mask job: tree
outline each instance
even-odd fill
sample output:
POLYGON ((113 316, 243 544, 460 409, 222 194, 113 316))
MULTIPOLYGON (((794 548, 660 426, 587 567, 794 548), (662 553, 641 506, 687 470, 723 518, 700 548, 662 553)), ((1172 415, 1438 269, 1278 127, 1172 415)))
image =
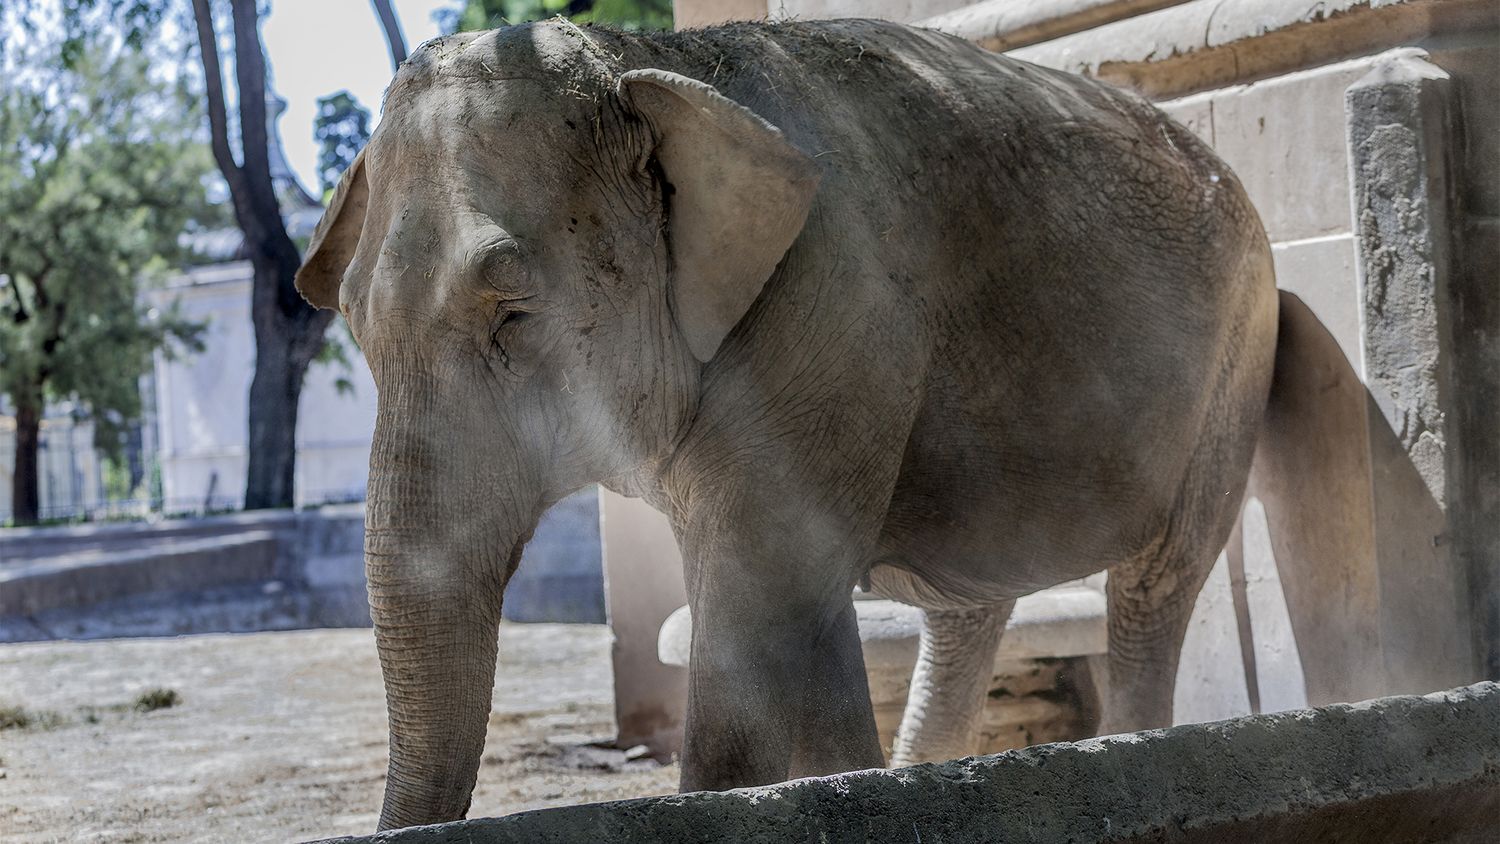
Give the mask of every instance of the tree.
POLYGON ((318 99, 318 111, 315 119, 314 138, 319 144, 318 175, 324 198, 333 190, 342 174, 351 164, 370 137, 369 121, 370 115, 347 90, 318 99))
MULTIPOLYGON (((294 277, 302 256, 287 232, 271 173, 267 111, 267 70, 259 28, 265 0, 192 0, 185 10, 181 0, 54 0, 66 35, 64 52, 105 20, 120 28, 126 44, 144 44, 152 30, 176 12, 184 14, 196 36, 214 162, 227 185, 236 223, 243 233, 252 271, 252 319, 256 344, 256 363, 249 396, 249 435, 245 508, 290 507, 294 503, 295 441, 300 394, 307 369, 320 352, 333 312, 311 308, 294 288, 294 277), (238 111, 232 139, 214 8, 229 8, 230 46, 238 111)), ((405 45, 388 0, 373 0, 394 58, 405 55, 405 45)), ((36 0, 23 0, 0 13, 20 17, 16 31, 47 29, 31 18, 43 4, 36 0)))
POLYGON ((463 0, 455 7, 435 14, 441 28, 449 32, 489 29, 507 24, 544 19, 560 15, 579 23, 589 22, 613 25, 627 30, 670 29, 672 25, 672 0, 463 0))
POLYGON ((17 431, 12 494, 14 521, 31 524, 39 518, 38 448, 44 403, 69 399, 88 409, 95 423, 96 445, 112 456, 119 455, 124 427, 141 413, 138 379, 150 369, 152 352, 174 340, 194 348, 203 326, 145 309, 140 296, 142 276, 162 269, 179 253, 178 237, 205 205, 205 183, 212 168, 199 134, 194 99, 181 88, 152 78, 145 56, 97 38, 74 43, 66 60, 61 44, 20 56, 0 76, 0 389, 15 408, 17 431))
MULTIPOLYGON (((249 395, 249 451, 245 509, 288 507, 294 503, 295 441, 300 394, 306 371, 321 349, 334 312, 311 308, 295 289, 294 278, 302 257, 286 230, 270 172, 266 102, 266 66, 259 28, 261 10, 258 0, 230 0, 241 160, 236 162, 231 147, 217 37, 209 0, 191 0, 206 88, 206 97, 214 158, 229 188, 237 222, 245 236, 253 272, 252 315, 257 347, 255 372, 249 395)), ((393 57, 405 53, 398 26, 385 26, 393 57)), ((386 5, 382 17, 394 21, 394 12, 386 5)))
POLYGON ((270 167, 266 97, 266 66, 259 28, 260 11, 256 0, 230 0, 241 159, 237 161, 232 150, 215 22, 209 0, 191 0, 202 66, 213 157, 228 187, 236 222, 242 231, 252 270, 252 319, 256 344, 256 363, 249 396, 249 435, 245 509, 288 507, 294 503, 295 441, 300 395, 306 371, 320 349, 333 313, 311 308, 296 291, 292 281, 301 261, 299 250, 287 232, 270 167))

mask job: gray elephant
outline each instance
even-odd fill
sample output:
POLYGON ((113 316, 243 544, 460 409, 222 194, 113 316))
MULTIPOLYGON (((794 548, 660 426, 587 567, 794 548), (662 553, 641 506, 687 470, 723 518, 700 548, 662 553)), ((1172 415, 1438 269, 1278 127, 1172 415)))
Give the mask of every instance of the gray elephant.
POLYGON ((297 280, 308 301, 344 313, 380 389, 368 498, 366 549, 370 598, 389 705, 391 758, 381 828, 461 818, 476 780, 494 679, 502 592, 542 511, 592 481, 646 500, 670 516, 682 548, 694 629, 681 788, 719 789, 882 765, 850 596, 857 583, 928 611, 918 695, 903 729, 898 762, 968 753, 986 669, 1016 597, 1108 568, 1108 731, 1168 725, 1176 663, 1194 598, 1236 518, 1273 379, 1279 304, 1266 236, 1239 182, 1200 141, 1140 99, 1101 84, 1005 58, 943 34, 854 19, 631 35, 552 22, 434 40, 397 72, 378 131, 339 185, 297 280))

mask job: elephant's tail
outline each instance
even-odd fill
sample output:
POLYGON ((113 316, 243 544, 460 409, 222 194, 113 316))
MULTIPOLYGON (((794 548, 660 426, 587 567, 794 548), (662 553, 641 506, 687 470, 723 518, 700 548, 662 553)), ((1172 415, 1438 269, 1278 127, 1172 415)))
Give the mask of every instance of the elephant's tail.
MULTIPOLYGON (((1246 527, 1257 505, 1264 511, 1264 530, 1254 524, 1255 537, 1269 536, 1269 551, 1275 560, 1303 671, 1309 705, 1362 699, 1378 694, 1381 685, 1378 591, 1375 568, 1370 452, 1367 446, 1368 392, 1333 335, 1298 296, 1282 290, 1273 380, 1241 518, 1228 549, 1232 591, 1252 704, 1258 700, 1245 573, 1246 527)), ((1251 541, 1250 553, 1265 553, 1251 541)))

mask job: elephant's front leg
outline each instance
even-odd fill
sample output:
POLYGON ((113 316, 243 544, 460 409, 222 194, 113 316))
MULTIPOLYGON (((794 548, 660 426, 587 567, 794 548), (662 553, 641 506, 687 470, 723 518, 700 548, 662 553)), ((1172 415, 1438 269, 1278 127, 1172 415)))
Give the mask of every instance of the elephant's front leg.
POLYGON ((855 608, 851 599, 815 645, 808 681, 805 685, 801 703, 801 712, 794 739, 788 779, 883 767, 884 760, 874 719, 855 608))
POLYGON ((693 603, 693 628, 681 790, 720 790, 786 780, 794 767, 799 775, 878 767, 883 763, 870 702, 848 587, 843 587, 842 603, 827 598, 838 590, 820 590, 822 595, 802 594, 790 577, 746 578, 742 572, 730 578, 738 582, 730 589, 717 577, 693 603))
POLYGON ((883 763, 867 687, 852 602, 852 590, 872 543, 873 528, 855 519, 764 495, 732 496, 730 506, 705 507, 681 533, 693 621, 688 703, 681 776, 681 790, 717 790, 783 781, 794 769, 801 774, 879 767, 883 763))

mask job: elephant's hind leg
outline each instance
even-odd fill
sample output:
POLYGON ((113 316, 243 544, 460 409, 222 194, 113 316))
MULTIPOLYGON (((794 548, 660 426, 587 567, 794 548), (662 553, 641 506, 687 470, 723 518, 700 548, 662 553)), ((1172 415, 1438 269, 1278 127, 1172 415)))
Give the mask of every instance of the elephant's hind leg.
POLYGON ((1210 539, 1185 541, 1170 536, 1110 570, 1107 583, 1108 683, 1099 733, 1105 735, 1172 725, 1175 682, 1183 642, 1197 596, 1211 569, 1221 544, 1210 539))
POLYGON ((906 706, 895 741, 892 764, 897 767, 932 761, 943 761, 977 753, 977 730, 992 675, 995 657, 1003 630, 1014 606, 1013 600, 992 607, 968 610, 925 611, 919 651, 906 706))
POLYGON ((1221 353, 1219 374, 1208 401, 1200 435, 1192 451, 1177 495, 1161 522, 1132 556, 1110 568, 1107 582, 1108 678, 1100 735, 1171 726, 1178 661, 1196 599, 1238 517, 1268 391, 1275 346, 1276 302, 1269 257, 1261 247, 1246 252, 1244 295, 1255 300, 1245 305, 1245 317, 1228 336, 1221 353))

